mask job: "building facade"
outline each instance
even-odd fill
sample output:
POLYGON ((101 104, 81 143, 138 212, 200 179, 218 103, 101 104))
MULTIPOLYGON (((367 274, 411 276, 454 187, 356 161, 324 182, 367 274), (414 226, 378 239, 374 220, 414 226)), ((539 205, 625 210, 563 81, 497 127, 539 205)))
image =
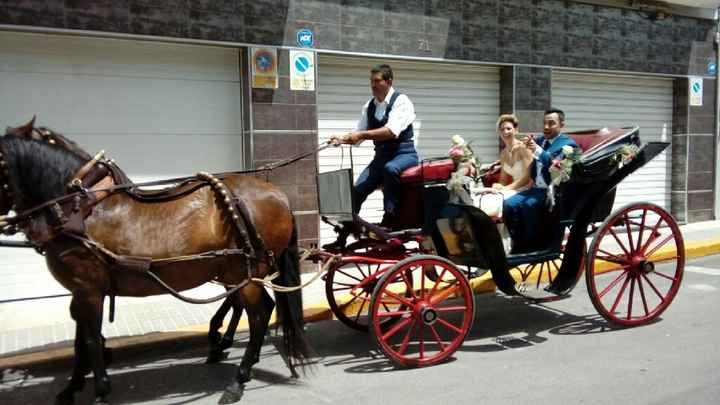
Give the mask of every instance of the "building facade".
MULTIPOLYGON (((105 148, 135 180, 190 174, 200 170, 220 171, 255 167, 309 151, 332 134, 351 130, 370 94, 368 83, 369 69, 381 61, 394 66, 396 87, 409 95, 417 107, 418 148, 423 158, 444 155, 455 132, 472 141, 484 162, 497 159, 499 144, 494 127, 498 113, 515 113, 520 117, 522 132, 542 131, 542 111, 552 106, 566 110, 569 130, 617 126, 640 126, 643 141, 671 141, 671 148, 619 186, 617 204, 646 199, 668 208, 681 223, 715 219, 716 133, 716 77, 715 22, 705 9, 667 5, 663 13, 629 2, 589 2, 554 0, 246 0, 222 1, 47 0, 43 1, 0 1, 0 117, 3 125, 18 125, 38 114, 38 123, 61 131, 92 152, 105 148), (294 89, 296 52, 301 48, 309 53, 314 76, 294 89), (702 82, 702 105, 694 105, 690 83, 702 82)), ((348 165, 349 153, 334 148, 266 174, 269 180, 282 186, 290 198, 299 223, 302 244, 309 245, 330 234, 319 226, 314 173, 348 165)), ((352 152, 356 171, 371 158, 372 150, 365 145, 352 152)), ((363 214, 370 219, 379 218, 380 200, 371 198, 363 214)))

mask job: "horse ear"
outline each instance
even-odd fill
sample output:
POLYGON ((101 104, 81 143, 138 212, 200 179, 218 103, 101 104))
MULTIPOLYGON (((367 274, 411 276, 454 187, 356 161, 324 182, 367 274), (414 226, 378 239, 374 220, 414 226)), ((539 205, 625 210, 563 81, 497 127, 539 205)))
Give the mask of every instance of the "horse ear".
POLYGON ((19 132, 23 135, 27 137, 27 136, 31 136, 32 132, 34 128, 34 125, 36 118, 35 114, 34 116, 33 114, 33 118, 26 124, 18 128, 19 132))

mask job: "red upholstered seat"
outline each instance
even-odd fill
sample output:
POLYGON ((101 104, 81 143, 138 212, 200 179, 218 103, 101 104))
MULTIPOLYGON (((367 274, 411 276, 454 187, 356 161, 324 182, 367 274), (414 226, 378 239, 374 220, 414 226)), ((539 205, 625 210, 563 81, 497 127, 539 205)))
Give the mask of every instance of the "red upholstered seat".
POLYGON ((424 161, 419 165, 407 169, 401 173, 400 178, 402 184, 417 184, 432 181, 444 181, 449 179, 451 174, 454 170, 454 162, 450 159, 441 159, 443 160, 424 161))

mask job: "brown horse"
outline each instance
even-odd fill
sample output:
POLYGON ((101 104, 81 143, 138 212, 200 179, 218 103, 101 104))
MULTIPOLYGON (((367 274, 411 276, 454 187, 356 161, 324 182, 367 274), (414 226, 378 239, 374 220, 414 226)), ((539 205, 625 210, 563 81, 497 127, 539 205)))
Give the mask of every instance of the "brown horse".
MULTIPOLYGON (((125 192, 115 192, 99 202, 85 220, 86 229, 93 242, 118 255, 164 259, 238 248, 232 221, 219 200, 221 196, 202 180, 198 179, 183 185, 192 192, 174 200, 150 203, 142 202, 125 192)), ((94 374, 96 403, 105 403, 110 392, 110 381, 106 371, 101 330, 104 297, 109 296, 145 296, 169 293, 167 289, 143 272, 115 269, 104 256, 78 238, 62 232, 48 239, 37 233, 37 218, 47 214, 43 213, 16 225, 45 253, 48 267, 55 278, 72 293, 71 316, 76 321, 75 364, 69 384, 57 397, 57 403, 72 403, 75 392, 83 389, 85 376, 90 369, 94 374)), ((86 163, 89 155, 73 144, 62 146, 44 139, 56 139, 30 125, 10 130, 0 140, 0 215, 6 215, 13 206, 18 213, 67 194, 67 184, 86 163)), ((274 186, 250 176, 227 174, 221 177, 225 187, 244 204, 258 236, 276 259, 280 274, 278 284, 290 286, 299 284, 296 229, 286 196, 274 186)), ((261 277, 275 270, 271 261, 258 261, 251 266, 245 257, 237 255, 218 255, 200 260, 172 261, 165 265, 152 266, 152 270, 166 285, 177 291, 193 288, 211 280, 230 285, 240 285, 250 276, 261 277)), ((236 380, 226 391, 222 402, 238 401, 244 383, 249 381, 251 368, 257 362, 274 303, 261 285, 250 282, 227 300, 233 308, 247 311, 250 323, 250 341, 239 365, 236 380)), ((310 352, 302 330, 302 304, 299 292, 276 294, 278 317, 282 322, 284 349, 289 358, 288 365, 295 376, 295 366, 305 367, 310 352)))

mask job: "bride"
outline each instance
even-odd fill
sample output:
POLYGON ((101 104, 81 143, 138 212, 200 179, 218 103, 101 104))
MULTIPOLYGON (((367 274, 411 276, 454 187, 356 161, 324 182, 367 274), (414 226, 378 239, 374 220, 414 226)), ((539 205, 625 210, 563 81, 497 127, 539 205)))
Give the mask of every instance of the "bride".
POLYGON ((533 153, 527 149, 524 143, 517 138, 519 122, 515 115, 505 114, 499 117, 497 124, 498 134, 504 145, 500 155, 501 170, 498 181, 489 188, 481 187, 472 189, 471 193, 474 205, 480 208, 492 217, 502 217, 502 207, 503 201, 532 186, 532 182, 530 174, 530 168, 533 161, 533 153))
POLYGON ((530 169, 533 159, 533 154, 526 148, 524 143, 517 138, 519 121, 516 116, 509 114, 499 116, 497 128, 500 139, 504 142, 504 148, 500 154, 501 168, 501 173, 498 182, 493 184, 492 188, 501 192, 506 199, 518 192, 522 191, 530 187, 532 184, 530 173, 530 169))

